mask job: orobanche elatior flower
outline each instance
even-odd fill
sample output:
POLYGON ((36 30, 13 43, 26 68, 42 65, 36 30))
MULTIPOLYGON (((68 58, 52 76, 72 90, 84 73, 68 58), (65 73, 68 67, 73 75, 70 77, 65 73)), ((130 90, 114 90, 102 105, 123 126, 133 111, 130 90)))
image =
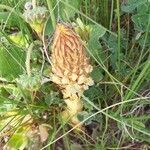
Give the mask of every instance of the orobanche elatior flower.
POLYGON ((52 72, 51 77, 52 81, 58 85, 63 95, 64 100, 67 105, 66 110, 62 113, 62 117, 65 119, 70 119, 71 124, 74 125, 78 124, 80 122, 77 117, 77 114, 82 111, 83 107, 83 104, 81 100, 81 96, 85 90, 87 90, 90 86, 94 84, 93 80, 92 79, 89 75, 93 68, 89 63, 89 59, 86 54, 86 49, 78 34, 72 28, 67 25, 62 23, 58 23, 56 26, 52 48, 51 60, 52 62, 52 72))

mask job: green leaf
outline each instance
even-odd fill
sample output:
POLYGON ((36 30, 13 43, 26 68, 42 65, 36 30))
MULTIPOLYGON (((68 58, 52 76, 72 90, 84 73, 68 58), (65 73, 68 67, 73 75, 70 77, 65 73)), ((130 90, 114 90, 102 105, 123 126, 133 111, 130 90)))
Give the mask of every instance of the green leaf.
MULTIPOLYGON (((145 124, 144 123, 140 121, 134 120, 133 123, 135 125, 137 125, 142 128, 145 128, 145 124)), ((131 122, 132 122, 132 121, 131 120, 131 122)))
POLYGON ((92 31, 90 36, 90 40, 88 42, 88 47, 89 51, 93 54, 92 55, 98 59, 103 56, 101 49, 101 45, 99 41, 100 37, 102 37, 106 32, 105 28, 101 27, 97 25, 92 25, 92 31))
POLYGON ((23 68, 22 68, 24 64, 23 63, 24 57, 24 53, 19 49, 12 47, 11 48, 11 49, 6 48, 1 46, 0 49, 0 76, 8 80, 12 80, 19 76, 23 72, 23 68))
POLYGON ((45 102, 47 105, 58 104, 59 104, 63 101, 58 97, 58 93, 56 92, 51 91, 49 95, 48 93, 45 97, 45 102))
POLYGON ((87 90, 84 92, 85 97, 90 98, 88 99, 93 100, 94 98, 99 96, 102 95, 102 90, 99 88, 101 87, 93 86, 91 87, 87 90))
POLYGON ((76 13, 74 9, 78 9, 80 5, 81 1, 79 0, 72 0, 74 1, 70 0, 63 0, 63 3, 60 3, 60 15, 63 20, 67 20, 71 17, 74 17, 75 13, 76 13), (75 7, 74 8, 73 10, 71 7, 75 7))
POLYGON ((122 11, 126 12, 130 12, 129 13, 136 9, 137 7, 147 2, 147 0, 128 0, 126 3, 121 6, 122 11))
POLYGON ((8 27, 13 26, 18 26, 19 27, 18 17, 12 13, 10 15, 10 12, 0 12, 0 20, 1 22, 5 22, 5 24, 7 20, 7 25, 8 27))
MULTIPOLYGON (((146 47, 149 47, 150 46, 150 42, 149 41, 150 41, 150 33, 148 33, 148 35, 147 35, 147 40, 145 41, 146 33, 142 34, 140 38, 138 41, 141 47, 143 47, 144 43, 146 47)), ((149 76, 150 77, 150 76, 149 76)), ((149 79, 150 79, 150 78, 149 79)))
MULTIPOLYGON (((110 58, 110 62, 111 60, 110 65, 114 68, 112 69, 117 69, 117 56, 118 50, 117 52, 118 48, 118 42, 117 37, 112 36, 114 35, 110 35, 107 37, 102 38, 104 39, 104 40, 107 44, 107 46, 109 50, 111 53, 110 58)), ((122 50, 126 48, 126 43, 125 39, 127 39, 123 36, 123 32, 121 35, 122 35, 121 38, 121 50, 122 52, 122 50)), ((123 53, 121 52, 120 54, 120 59, 123 59, 123 53)), ((122 69, 124 69, 123 66, 122 69)))
POLYGON ((144 4, 137 7, 137 13, 140 14, 149 14, 150 10, 150 3, 144 3, 144 4))
POLYGON ((92 29, 91 36, 90 34, 89 46, 91 46, 93 48, 99 48, 100 46, 99 40, 101 36, 102 37, 106 32, 106 29, 104 27, 96 25, 92 25, 91 27, 92 29))
POLYGON ((143 32, 148 31, 149 33, 150 29, 150 25, 148 29, 148 26, 149 14, 137 14, 132 16, 132 21, 133 21, 135 25, 135 29, 137 29, 139 31, 143 32))
POLYGON ((91 75, 92 79, 97 82, 98 82, 103 79, 102 69, 100 68, 96 68, 92 71, 91 75))
POLYGON ((23 150, 27 144, 28 142, 28 138, 26 137, 27 136, 21 133, 15 133, 10 139, 8 142, 8 148, 9 146, 11 150, 19 150, 17 149, 22 150, 23 150))
POLYGON ((52 23, 51 22, 50 17, 46 23, 45 31, 45 35, 51 35, 53 31, 52 23))
POLYGON ((0 97, 0 114, 6 113, 7 111, 11 110, 14 106, 13 101, 1 96, 0 97))
POLYGON ((28 42, 29 38, 27 34, 24 34, 20 32, 18 32, 14 34, 10 34, 8 37, 17 45, 19 46, 17 47, 21 47, 25 48, 29 47, 29 46, 28 42))
POLYGON ((82 121, 88 117, 89 115, 89 113, 85 111, 81 111, 83 112, 80 112, 77 116, 80 121, 82 121))

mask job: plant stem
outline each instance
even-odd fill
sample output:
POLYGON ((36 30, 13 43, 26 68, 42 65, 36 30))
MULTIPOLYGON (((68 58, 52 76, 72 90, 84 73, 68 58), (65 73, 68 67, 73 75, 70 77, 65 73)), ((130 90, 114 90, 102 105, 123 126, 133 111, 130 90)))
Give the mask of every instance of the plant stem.
POLYGON ((134 91, 135 91, 139 88, 143 81, 148 75, 150 72, 150 68, 149 70, 150 66, 150 57, 149 57, 146 64, 145 65, 143 69, 137 79, 134 83, 131 88, 133 90, 131 91, 130 91, 129 91, 125 97, 125 101, 126 100, 130 98, 132 98, 133 94, 134 93, 132 91, 134 91))
POLYGON ((111 11, 110 16, 109 29, 111 31, 112 24, 113 16, 114 5, 114 1, 112 0, 111 5, 111 11))
POLYGON ((118 29, 118 42, 117 55, 117 66, 119 73, 120 71, 120 60, 121 62, 120 55, 121 42, 121 38, 120 25, 120 11, 119 4, 119 0, 116 0, 117 4, 116 2, 117 8, 117 15, 118 29))
POLYGON ((31 74, 30 62, 32 50, 34 45, 32 42, 27 50, 26 56, 26 60, 25 64, 26 66, 26 70, 29 77, 31 74))
POLYGON ((32 0, 32 4, 33 8, 36 8, 36 0, 32 0))
MULTIPOLYGON (((84 1, 85 5, 85 13, 88 17, 88 0, 86 0, 84 1)), ((88 21, 88 20, 86 19, 85 21, 87 25, 88 21)))

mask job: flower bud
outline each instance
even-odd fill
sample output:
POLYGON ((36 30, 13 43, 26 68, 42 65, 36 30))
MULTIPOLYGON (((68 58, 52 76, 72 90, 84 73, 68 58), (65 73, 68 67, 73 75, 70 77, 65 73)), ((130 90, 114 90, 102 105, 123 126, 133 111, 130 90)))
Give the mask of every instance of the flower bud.
POLYGON ((38 6, 32 9, 29 9, 25 10, 25 11, 23 15, 27 23, 29 23, 31 27, 35 30, 38 35, 41 36, 43 31, 44 24, 47 18, 48 10, 47 11, 46 7, 42 7, 38 6))

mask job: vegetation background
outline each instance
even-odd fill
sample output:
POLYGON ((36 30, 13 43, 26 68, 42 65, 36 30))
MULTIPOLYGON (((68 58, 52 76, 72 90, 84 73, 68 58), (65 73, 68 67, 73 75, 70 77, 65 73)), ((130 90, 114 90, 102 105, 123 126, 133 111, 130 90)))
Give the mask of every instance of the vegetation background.
MULTIPOLYGON (((0 149, 16 150, 20 149, 45 149, 49 150, 52 149, 56 150, 60 149, 67 150, 100 150, 123 149, 130 150, 134 149, 139 150, 148 150, 150 142, 150 46, 150 0, 52 0, 33 0, 31 4, 36 3, 37 6, 46 6, 48 14, 45 22, 39 22, 45 26, 40 37, 32 27, 30 23, 26 21, 23 15, 25 8, 26 0, 0 0, 0 149), (86 42, 89 55, 94 69, 91 75, 95 82, 93 86, 86 90, 82 99, 84 103, 84 111, 77 116, 85 124, 85 131, 80 132, 72 130, 77 127, 72 127, 65 123, 61 122, 60 112, 63 110, 65 105, 60 92, 55 84, 50 81, 49 75, 51 71, 49 61, 51 42, 57 21, 61 21, 60 20, 78 28, 80 37, 86 42)), ((35 11, 37 14, 41 12, 35 11)))

